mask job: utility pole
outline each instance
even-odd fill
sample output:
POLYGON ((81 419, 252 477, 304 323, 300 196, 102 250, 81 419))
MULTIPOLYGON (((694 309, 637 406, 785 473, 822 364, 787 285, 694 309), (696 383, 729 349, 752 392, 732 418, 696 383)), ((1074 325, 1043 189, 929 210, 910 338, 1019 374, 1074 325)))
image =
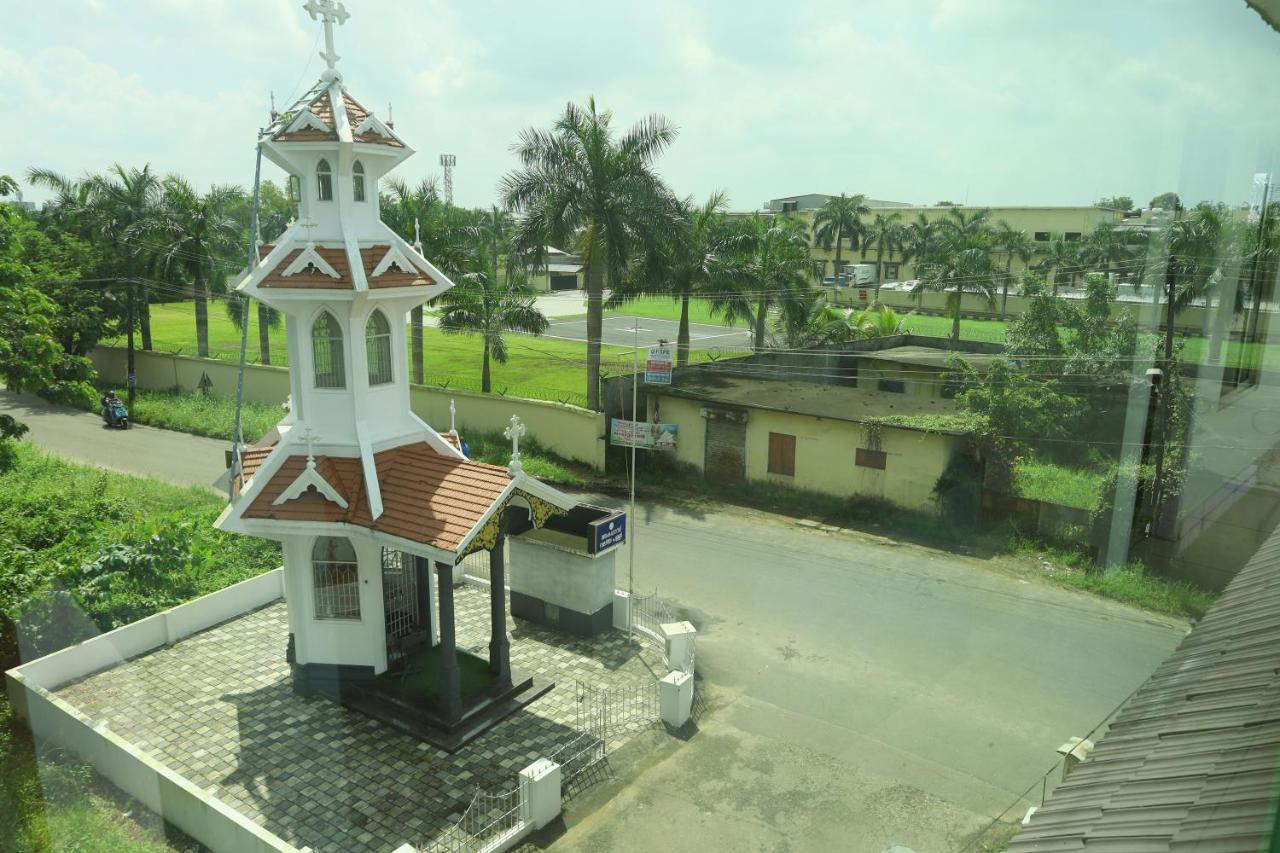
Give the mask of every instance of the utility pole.
POLYGON ((638 389, 638 339, 639 317, 633 319, 633 370, 631 419, 633 423, 631 434, 630 461, 629 516, 628 524, 631 528, 627 532, 629 543, 628 580, 628 614, 630 623, 632 614, 631 608, 634 597, 634 577, 636 526, 635 495, 636 469, 636 451, 638 415, 637 411, 638 389))
POLYGON ((127 284, 127 305, 126 312, 127 334, 127 405, 131 412, 134 406, 136 382, 135 361, 135 296, 136 282, 130 278, 125 280, 127 284))
POLYGON ((443 176, 444 192, 446 204, 453 205, 453 169, 456 165, 456 156, 452 154, 441 154, 439 162, 443 169, 443 176))

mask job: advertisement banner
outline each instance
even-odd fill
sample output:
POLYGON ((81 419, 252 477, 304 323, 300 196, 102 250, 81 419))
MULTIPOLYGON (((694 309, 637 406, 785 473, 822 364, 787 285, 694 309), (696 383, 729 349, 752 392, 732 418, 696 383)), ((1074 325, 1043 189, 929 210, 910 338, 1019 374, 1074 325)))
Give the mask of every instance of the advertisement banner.
POLYGON ((675 450, 677 434, 677 425, 633 421, 614 418, 611 422, 611 445, 656 450, 675 450))
POLYGON ((671 345, 662 344, 648 348, 645 365, 645 380, 646 384, 670 385, 672 381, 673 359, 671 345))

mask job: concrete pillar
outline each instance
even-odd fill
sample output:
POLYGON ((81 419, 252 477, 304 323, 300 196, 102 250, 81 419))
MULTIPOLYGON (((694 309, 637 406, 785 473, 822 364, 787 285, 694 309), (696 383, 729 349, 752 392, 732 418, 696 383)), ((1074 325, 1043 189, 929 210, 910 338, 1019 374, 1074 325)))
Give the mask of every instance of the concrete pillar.
POLYGON ((457 665, 452 572, 452 567, 446 563, 436 562, 437 567, 440 616, 440 653, 439 710, 446 721, 453 722, 461 717, 461 700, 460 673, 457 665))
POLYGON ((613 596, 612 623, 614 628, 625 631, 630 630, 630 594, 624 590, 615 589, 613 596))
POLYGON ((692 676, 694 669, 694 658, 696 635, 696 628, 688 621, 675 623, 664 623, 659 627, 665 641, 668 668, 673 671, 679 671, 692 676))
POLYGON ((426 633, 431 643, 434 639, 434 632, 432 608, 430 559, 414 555, 412 560, 417 596, 417 606, 421 629, 426 633))
POLYGON ((522 816, 535 830, 543 828, 561 812, 561 793, 562 773, 560 765, 548 759, 539 759, 519 773, 520 782, 525 794, 524 799, 525 812, 522 816))
POLYGON ((691 715, 693 694, 693 675, 673 670, 659 682, 660 715, 664 723, 673 728, 680 728, 688 721, 691 715))
POLYGON ((489 669, 503 685, 509 684, 511 679, 509 641, 505 630, 506 626, 505 553, 505 533, 501 533, 497 538, 494 546, 489 553, 491 613, 491 639, 489 645, 489 669))

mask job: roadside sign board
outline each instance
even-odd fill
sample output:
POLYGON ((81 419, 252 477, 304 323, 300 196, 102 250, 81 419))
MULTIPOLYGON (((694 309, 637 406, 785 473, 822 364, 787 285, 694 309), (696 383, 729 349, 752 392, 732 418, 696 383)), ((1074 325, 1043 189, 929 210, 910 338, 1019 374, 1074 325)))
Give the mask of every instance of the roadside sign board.
POLYGON ((655 450, 675 450, 677 436, 677 424, 666 424, 634 421, 615 418, 611 419, 610 442, 613 446, 632 447, 655 450))
POLYGON ((625 543, 627 534, 627 517, 625 512, 618 511, 602 519, 590 522, 591 534, 588 541, 590 554, 598 555, 625 543))
POLYGON ((661 344, 648 348, 645 365, 645 380, 646 384, 670 385, 672 381, 673 359, 671 346, 667 344, 661 344))

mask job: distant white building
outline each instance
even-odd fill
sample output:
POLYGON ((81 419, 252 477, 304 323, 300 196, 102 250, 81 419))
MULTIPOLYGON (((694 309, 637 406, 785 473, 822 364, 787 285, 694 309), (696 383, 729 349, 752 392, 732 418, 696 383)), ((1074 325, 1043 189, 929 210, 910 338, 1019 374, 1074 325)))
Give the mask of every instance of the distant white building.
MULTIPOLYGON (((773 199, 764 203, 763 207, 765 211, 778 213, 806 211, 820 208, 829 200, 837 196, 830 194, 811 193, 773 199)), ((867 198, 866 203, 868 207, 911 207, 909 203, 867 198)))

